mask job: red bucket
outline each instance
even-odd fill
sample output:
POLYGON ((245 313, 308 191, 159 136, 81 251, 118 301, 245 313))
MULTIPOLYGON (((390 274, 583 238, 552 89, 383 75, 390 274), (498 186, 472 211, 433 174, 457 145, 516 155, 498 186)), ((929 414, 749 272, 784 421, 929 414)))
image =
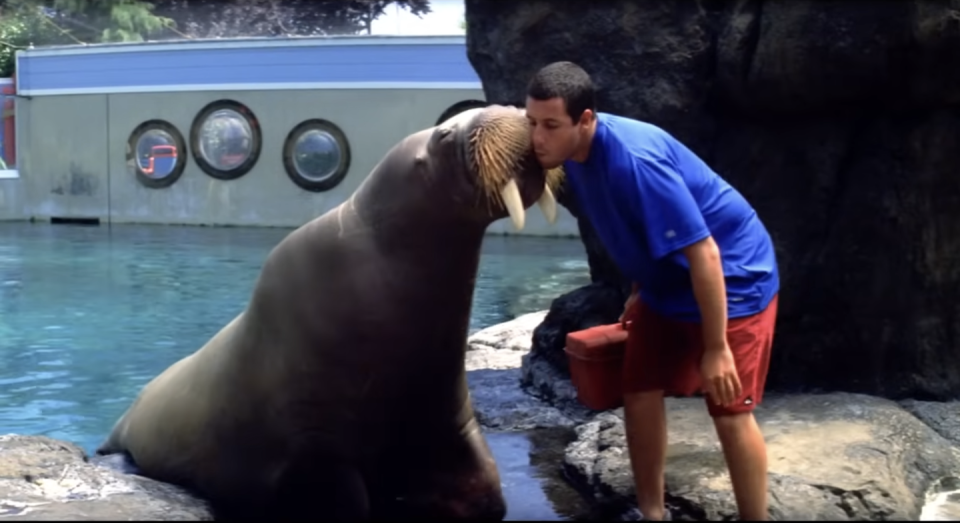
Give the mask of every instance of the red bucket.
POLYGON ((596 410, 606 410, 620 407, 623 403, 622 380, 622 368, 624 352, 626 347, 627 331, 623 323, 619 322, 615 324, 601 325, 567 334, 565 351, 567 355, 572 383, 577 391, 578 401, 587 407, 596 410))

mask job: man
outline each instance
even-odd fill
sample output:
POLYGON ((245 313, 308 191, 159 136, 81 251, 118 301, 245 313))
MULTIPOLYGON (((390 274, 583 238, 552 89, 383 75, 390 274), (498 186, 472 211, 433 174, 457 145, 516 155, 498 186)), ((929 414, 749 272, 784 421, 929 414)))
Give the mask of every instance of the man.
POLYGON ((563 165, 569 189, 615 263, 634 284, 621 319, 630 320, 624 364, 624 411, 628 446, 640 512, 646 520, 664 519, 664 474, 667 438, 663 393, 690 395, 701 387, 723 449, 741 520, 767 520, 767 469, 765 441, 751 411, 762 399, 774 331, 779 287, 779 274, 771 238, 749 202, 692 152, 662 129, 648 123, 595 111, 594 87, 588 73, 571 62, 555 62, 541 69, 528 84, 526 108, 538 160, 548 169, 563 165))

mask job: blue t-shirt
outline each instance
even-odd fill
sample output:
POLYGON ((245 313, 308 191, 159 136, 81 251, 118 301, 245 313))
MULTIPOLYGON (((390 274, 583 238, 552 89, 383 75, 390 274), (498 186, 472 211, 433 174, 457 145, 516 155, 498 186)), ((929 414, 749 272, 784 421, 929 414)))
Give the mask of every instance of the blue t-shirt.
POLYGON ((564 163, 568 186, 612 259, 626 276, 640 285, 640 298, 655 311, 675 319, 700 322, 700 311, 693 292, 688 263, 680 249, 712 235, 719 248, 725 278, 729 318, 748 316, 763 311, 779 290, 779 274, 772 240, 755 211, 743 196, 717 174, 689 149, 662 129, 651 124, 606 113, 597 113, 598 122, 588 159, 583 164, 569 160, 564 163))

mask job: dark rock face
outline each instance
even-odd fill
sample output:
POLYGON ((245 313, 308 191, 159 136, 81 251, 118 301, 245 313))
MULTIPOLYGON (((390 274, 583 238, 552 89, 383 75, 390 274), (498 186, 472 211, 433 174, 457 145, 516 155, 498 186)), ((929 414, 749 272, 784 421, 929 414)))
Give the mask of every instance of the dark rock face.
MULTIPOLYGON (((599 87, 599 110, 642 119, 661 126, 685 142, 749 199, 775 238, 782 275, 780 318, 768 388, 772 390, 822 389, 940 400, 960 395, 960 255, 960 109, 960 3, 935 0, 904 2, 847 0, 738 1, 668 0, 575 2, 466 0, 468 54, 491 103, 517 103, 525 98, 525 85, 536 69, 555 60, 572 60, 587 69, 599 87)), ((584 223, 593 281, 616 285, 623 283, 584 223)), ((623 306, 619 303, 592 306, 605 310, 623 306)))
POLYGON ((534 329, 531 357, 545 359, 565 376, 569 376, 568 361, 564 349, 567 333, 589 328, 595 326, 616 322, 623 310, 623 305, 629 293, 629 287, 625 288, 615 284, 599 281, 574 290, 555 299, 542 323, 534 329))

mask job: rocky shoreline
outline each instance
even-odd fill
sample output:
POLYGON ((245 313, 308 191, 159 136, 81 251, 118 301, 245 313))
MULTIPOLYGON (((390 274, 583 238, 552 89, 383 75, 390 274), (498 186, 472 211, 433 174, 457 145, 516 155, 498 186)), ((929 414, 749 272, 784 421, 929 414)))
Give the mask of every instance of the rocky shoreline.
MULTIPOLYGON (((897 402, 858 394, 836 393, 813 395, 771 395, 756 412, 768 443, 770 474, 770 507, 772 519, 831 519, 836 520, 919 519, 932 485, 957 483, 960 470, 960 404, 913 401, 897 402)), ((488 431, 525 431, 563 427, 577 431, 557 468, 599 511, 617 515, 632 504, 633 484, 624 439, 622 408, 598 413, 580 406, 570 381, 530 350, 533 332, 547 314, 541 310, 480 331, 470 337, 467 352, 468 381, 479 420, 488 431)), ((0 435, 0 517, 15 520, 65 520, 124 519, 211 520, 207 505, 178 488, 124 473, 98 459, 90 459, 75 445, 40 436, 0 435)), ((669 398, 668 500, 678 520, 735 519, 735 505, 719 447, 701 398, 669 398)))
MULTIPOLYGON (((756 413, 768 443, 770 475, 770 509, 772 519, 830 519, 835 520, 918 519, 931 486, 960 474, 960 404, 909 400, 901 403, 860 394, 834 393, 827 394, 769 395, 756 413)), ((517 430, 545 425, 546 420, 576 425, 577 439, 568 446, 562 466, 566 477, 593 502, 606 506, 616 514, 632 504, 633 485, 626 448, 621 409, 602 412, 589 411, 576 402, 576 392, 568 378, 539 355, 528 352, 533 330, 544 316, 541 311, 477 333, 472 340, 468 361, 491 361, 487 353, 509 350, 512 358, 520 360, 518 392, 534 409, 526 410, 519 401, 512 418, 520 422, 514 427, 500 421, 498 430, 517 430)), ((711 520, 736 518, 736 509, 720 448, 701 398, 668 398, 669 451, 666 483, 668 498, 678 519, 711 520)), ((495 393, 481 389, 474 398, 482 417, 503 420, 506 406, 485 400, 495 393)), ((503 388, 495 394, 504 397, 503 388)))

